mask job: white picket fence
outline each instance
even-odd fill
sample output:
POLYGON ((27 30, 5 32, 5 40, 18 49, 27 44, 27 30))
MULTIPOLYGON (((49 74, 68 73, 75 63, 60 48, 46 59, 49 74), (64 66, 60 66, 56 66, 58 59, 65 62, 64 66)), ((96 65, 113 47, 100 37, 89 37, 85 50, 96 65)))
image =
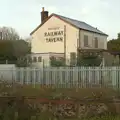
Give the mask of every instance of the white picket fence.
POLYGON ((39 84, 43 85, 47 85, 49 86, 53 85, 60 88, 71 88, 76 87, 80 88, 97 87, 110 87, 119 88, 120 84, 120 67, 63 67, 57 68, 53 67, 49 67, 45 68, 35 69, 31 68, 23 68, 5 69, 0 69, 0 79, 3 80, 12 81, 17 82, 23 84, 32 84, 35 86, 39 84))

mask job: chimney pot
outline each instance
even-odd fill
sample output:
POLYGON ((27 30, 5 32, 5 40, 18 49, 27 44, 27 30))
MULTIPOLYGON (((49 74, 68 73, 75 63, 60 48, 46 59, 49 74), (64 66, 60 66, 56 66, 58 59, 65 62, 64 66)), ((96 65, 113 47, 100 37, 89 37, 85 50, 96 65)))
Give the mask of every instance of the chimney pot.
POLYGON ((42 11, 44 12, 44 7, 42 7, 42 11))

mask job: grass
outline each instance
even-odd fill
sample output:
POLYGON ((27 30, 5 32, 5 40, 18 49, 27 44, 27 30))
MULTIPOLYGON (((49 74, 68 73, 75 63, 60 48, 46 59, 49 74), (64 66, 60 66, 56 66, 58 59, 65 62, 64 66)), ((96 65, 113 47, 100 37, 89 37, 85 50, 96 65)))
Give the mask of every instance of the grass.
MULTIPOLYGON (((114 116, 110 115, 112 116, 106 116, 98 117, 88 118, 82 119, 84 118, 80 119, 63 119, 63 118, 60 120, 120 120, 120 116, 114 116)), ((50 118, 41 117, 40 116, 38 120, 48 120, 50 118)), ((33 116, 33 119, 31 120, 36 120, 33 116)))
POLYGON ((110 89, 106 88, 80 88, 76 90, 75 88, 71 89, 73 88, 68 89, 70 88, 50 88, 42 87, 38 86, 34 88, 28 85, 29 86, 22 86, 24 87, 17 89, 16 87, 16 94, 22 95, 25 96, 37 96, 35 97, 47 96, 45 97, 51 96, 53 97, 58 94, 63 93, 65 97, 66 96, 76 98, 91 97, 93 97, 93 94, 97 96, 100 96, 102 94, 101 98, 102 96, 102 98, 106 98, 114 96, 118 96, 118 94, 115 90, 108 88, 110 89))
MULTIPOLYGON (((118 92, 116 92, 116 90, 105 88, 85 88, 75 89, 77 88, 70 89, 60 88, 62 89, 54 88, 49 88, 45 86, 42 86, 36 85, 35 89, 34 86, 28 85, 21 86, 16 84, 12 87, 5 87, 4 85, 0 84, 0 93, 3 92, 7 92, 11 94, 13 96, 26 96, 30 97, 30 96, 45 98, 50 98, 50 97, 54 98, 55 96, 59 96, 60 94, 64 94, 62 95, 77 99, 81 99, 86 97, 91 98, 99 97, 103 99, 108 98, 112 98, 112 96, 118 96, 118 92)), ((107 115, 100 118, 96 117, 95 117, 87 119, 81 119, 84 120, 120 120, 120 116, 107 115)), ((115 111, 115 109, 111 103, 105 103, 110 107, 111 111, 115 111)), ((79 120, 77 119, 70 119, 71 120, 79 120)), ((47 117, 47 114, 44 115, 47 117)), ((68 120, 68 119, 64 119, 64 120, 68 120)), ((44 118, 41 119, 45 120, 44 119, 44 118)), ((42 117, 42 115, 40 116, 42 117)), ((32 119, 34 120, 34 118, 32 119)))
MULTIPOLYGON (((106 115, 108 116, 96 117, 90 118, 80 119, 83 120, 120 120, 120 116, 116 116, 108 115, 110 116, 106 115)), ((74 119, 75 120, 81 120, 79 119, 74 119)), ((67 120, 67 119, 66 118, 66 120, 67 120)), ((72 120, 73 120, 73 119, 72 119, 72 120)))

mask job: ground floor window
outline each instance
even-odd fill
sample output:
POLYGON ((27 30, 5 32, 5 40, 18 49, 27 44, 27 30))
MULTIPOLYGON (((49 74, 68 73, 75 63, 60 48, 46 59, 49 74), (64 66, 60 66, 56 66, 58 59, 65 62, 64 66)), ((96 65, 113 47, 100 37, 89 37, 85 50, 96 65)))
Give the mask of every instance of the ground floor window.
POLYGON ((64 58, 63 57, 59 57, 51 56, 50 59, 50 65, 54 67, 57 67, 64 66, 64 58))
POLYGON ((33 62, 37 62, 37 57, 33 57, 33 62))
POLYGON ((38 57, 38 62, 42 62, 42 57, 38 57))

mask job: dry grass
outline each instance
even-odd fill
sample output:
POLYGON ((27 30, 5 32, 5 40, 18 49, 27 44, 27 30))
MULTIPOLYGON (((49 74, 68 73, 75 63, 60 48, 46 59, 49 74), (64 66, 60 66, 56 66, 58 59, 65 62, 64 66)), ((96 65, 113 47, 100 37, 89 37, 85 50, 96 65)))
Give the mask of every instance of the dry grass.
MULTIPOLYGON (((0 84, 0 93, 5 92, 7 92, 11 94, 9 95, 16 96, 32 96, 44 98, 54 97, 60 94, 64 94, 62 95, 67 96, 72 98, 81 99, 87 97, 92 98, 99 97, 104 99, 107 98, 112 98, 113 96, 117 96, 119 95, 117 91, 116 91, 111 88, 112 89, 104 88, 86 88, 74 89, 76 88, 71 89, 67 89, 63 88, 60 89, 56 88, 48 88, 45 86, 40 86, 36 85, 35 89, 33 86, 29 85, 21 85, 23 86, 16 84, 14 84, 14 85, 10 87, 9 88, 7 83, 3 84, 4 83, 0 84)), ((106 103, 106 104, 112 112, 116 111, 115 105, 114 105, 110 103, 106 103)), ((107 116, 107 117, 102 118, 102 120, 119 120, 119 118, 117 117, 115 118, 111 116, 112 117, 107 116)), ((92 118, 94 119, 89 119, 92 120, 101 120, 98 118, 92 118)))
MULTIPOLYGON (((110 98, 112 100, 113 95, 114 96, 118 96, 118 92, 115 91, 115 90, 108 88, 110 89, 106 88, 83 88, 77 89, 77 92, 76 89, 70 89, 60 88, 62 89, 54 88, 49 88, 43 87, 39 88, 41 87, 34 88, 28 85, 26 86, 22 86, 22 88, 17 89, 14 95, 23 96, 32 96, 42 98, 54 98, 56 96, 60 96, 58 95, 63 94, 65 96, 72 98, 78 99, 89 98, 93 99, 97 97, 98 97, 104 101, 106 98, 110 98)), ((116 113, 116 107, 114 103, 113 103, 108 102, 107 104, 105 100, 105 103, 108 107, 109 111, 114 113, 115 111, 116 113)), ((120 113, 120 111, 117 112, 120 113)))
POLYGON ((95 94, 97 97, 101 96, 102 98, 106 98, 114 96, 118 96, 118 92, 115 90, 114 90, 111 88, 107 89, 109 88, 81 88, 77 89, 77 92, 75 88, 71 89, 73 88, 68 89, 70 88, 54 88, 38 87, 34 88, 28 85, 29 86, 25 85, 27 86, 23 86, 20 88, 16 88, 16 94, 22 95, 25 96, 37 96, 35 97, 40 96, 40 97, 43 96, 53 96, 57 94, 63 93, 65 97, 66 96, 67 96, 75 98, 91 97, 93 97, 95 94))
POLYGON ((88 97, 92 98, 90 97, 96 97, 94 96, 98 97, 100 96, 102 98, 107 98, 115 96, 117 96, 120 94, 115 90, 114 90, 111 88, 76 88, 78 89, 74 88, 56 88, 37 85, 35 87, 31 85, 22 85, 16 84, 4 83, 0 83, 0 93, 5 92, 7 92, 13 95, 24 96, 28 96, 45 97, 49 97, 49 96, 53 97, 57 95, 62 93, 65 97, 66 96, 74 98, 77 98, 75 99, 80 98, 88 97))

